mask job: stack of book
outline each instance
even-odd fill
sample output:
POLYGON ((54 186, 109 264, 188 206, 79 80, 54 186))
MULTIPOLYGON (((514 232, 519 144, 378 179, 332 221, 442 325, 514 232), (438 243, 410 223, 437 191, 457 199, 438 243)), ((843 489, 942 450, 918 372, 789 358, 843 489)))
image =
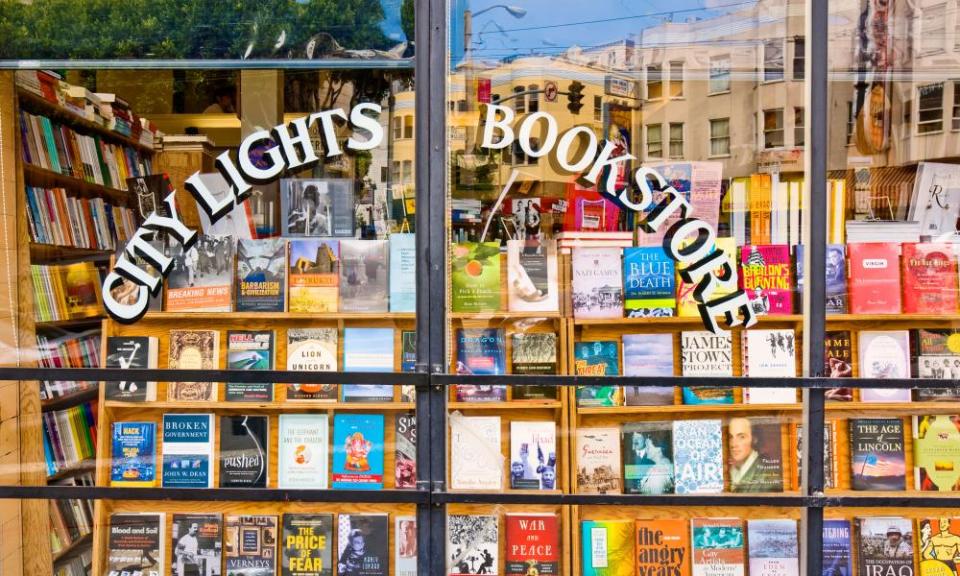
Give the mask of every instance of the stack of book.
POLYGON ((913 221, 882 221, 848 220, 846 224, 846 238, 848 244, 873 242, 886 243, 914 243, 920 241, 921 228, 919 222, 913 221))
MULTIPOLYGON (((38 363, 40 367, 49 368, 95 368, 100 367, 100 348, 101 336, 99 331, 92 331, 77 334, 71 333, 57 337, 42 333, 37 333, 37 343, 38 363)), ((40 396, 43 401, 71 395, 96 386, 96 383, 77 381, 41 381, 40 396)))
POLYGON ((88 500, 68 499, 50 500, 50 518, 52 549, 53 554, 60 553, 85 536, 92 533, 93 525, 93 509, 92 502, 88 500))
POLYGON ((78 198, 68 195, 66 189, 60 188, 48 189, 26 186, 28 224, 32 240, 37 243, 112 251, 126 243, 136 231, 135 215, 131 209, 112 205, 101 198, 78 198))
POLYGON ((66 469, 76 467, 82 462, 94 458, 96 454, 96 431, 97 405, 96 401, 83 403, 64 410, 43 412, 44 451, 48 477, 66 469))

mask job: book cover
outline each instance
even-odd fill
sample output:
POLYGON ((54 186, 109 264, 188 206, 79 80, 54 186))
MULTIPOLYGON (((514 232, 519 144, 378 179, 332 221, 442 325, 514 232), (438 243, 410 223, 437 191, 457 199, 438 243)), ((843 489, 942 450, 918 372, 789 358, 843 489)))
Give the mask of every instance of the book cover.
MULTIPOLYGON (((137 336, 124 337, 118 336, 109 336, 106 343, 107 347, 106 354, 105 368, 136 369, 157 368, 158 346, 158 341, 157 337, 137 336)), ((156 400, 156 382, 134 381, 105 381, 105 399, 128 402, 147 402, 156 400)))
POLYGON ((333 531, 333 514, 297 514, 285 513, 282 520, 281 576, 333 576, 332 549, 334 544, 333 531))
POLYGON ((900 245, 895 243, 854 243, 848 245, 849 262, 848 281, 850 314, 899 314, 901 310, 900 245))
MULTIPOLYGON (((837 421, 826 421, 823 429, 824 447, 824 488, 835 488, 837 483, 836 452, 836 435, 835 428, 837 421)), ((803 427, 801 423, 791 425, 791 442, 795 449, 796 457, 794 461, 794 466, 792 472, 791 485, 794 490, 799 490, 801 486, 802 471, 802 455, 803 427)))
POLYGON ((632 494, 673 494, 675 486, 674 473, 673 434, 673 423, 661 421, 624 423, 622 430, 623 474, 624 492, 632 494))
POLYGON ((495 241, 479 243, 467 242, 453 245, 451 261, 452 311, 469 313, 478 312, 494 312, 500 309, 501 292, 500 287, 500 242, 495 241))
MULTIPOLYGON (((941 330, 925 329, 917 329, 911 336, 911 341, 914 345, 911 351, 911 355, 916 358, 918 377, 923 378, 950 380, 960 380, 960 333, 952 329, 941 330)), ((960 389, 956 388, 923 388, 916 389, 917 401, 957 401, 960 397, 960 389)))
POLYGON ((85 318, 102 314, 102 301, 100 276, 97 267, 91 262, 80 262, 56 267, 60 275, 62 290, 62 294, 58 301, 64 306, 68 319, 85 318))
POLYGON ((673 422, 673 438, 675 490, 676 494, 710 494, 723 492, 722 439, 722 428, 720 420, 683 420, 673 422))
POLYGON ((414 372, 416 369, 417 353, 417 336, 416 331, 401 331, 401 372, 414 372))
POLYGON ((416 235, 411 233, 394 233, 389 236, 389 312, 394 313, 404 313, 415 312, 416 304, 416 235))
POLYGON ((852 576, 851 529, 850 521, 845 519, 829 519, 823 521, 823 576, 852 576))
POLYGON ((278 428, 278 488, 299 488, 326 489, 328 474, 328 416, 324 414, 280 414, 278 428))
POLYGON ((797 521, 792 519, 779 519, 759 520, 749 519, 747 523, 747 536, 749 544, 749 575, 754 576, 799 576, 799 545, 797 521))
POLYGON ((669 258, 661 246, 645 246, 623 248, 624 316, 629 317, 667 317, 675 315, 676 303, 676 273, 673 260, 669 258))
MULTIPOLYGON (((835 331, 826 331, 825 336, 825 359, 824 374, 831 378, 849 378, 853 376, 852 366, 853 362, 851 334, 849 330, 839 330, 835 331)), ((829 389, 825 392, 825 398, 829 400, 842 401, 853 401, 853 389, 845 387, 829 389)))
POLYGON ((230 312, 232 308, 233 266, 236 241, 232 236, 199 235, 195 244, 185 252, 180 242, 171 242, 170 253, 173 262, 171 271, 167 278, 165 310, 171 312, 230 312))
MULTIPOLYGON (((125 278, 110 290, 111 297, 120 305, 135 305, 139 297, 140 284, 125 278)), ((162 285, 157 294, 149 294, 148 312, 158 312, 163 310, 163 289, 162 285)), ((146 262, 144 258, 134 254, 132 260, 135 265, 152 277, 159 278, 161 273, 146 262)), ((160 254, 167 254, 163 239, 156 238, 146 242, 160 254)))
POLYGON ((635 556, 635 525, 633 521, 593 520, 583 520, 581 524, 581 544, 582 576, 633 576, 636 561, 635 556))
POLYGON ((221 488, 232 487, 257 488, 266 488, 268 481, 269 433, 268 416, 242 415, 223 415, 220 422, 220 457, 219 484, 221 488))
POLYGON ((110 485, 125 487, 155 487, 157 482, 156 469, 156 424, 152 422, 114 422, 112 430, 112 453, 110 485))
POLYGON ((173 514, 171 529, 172 556, 171 561, 171 572, 173 576, 221 576, 222 557, 222 519, 220 514, 173 514))
POLYGON ((164 560, 165 556, 164 533, 165 513, 116 513, 110 515, 107 543, 106 572, 108 576, 134 575, 139 576, 163 576, 165 572, 164 560))
POLYGON ((952 244, 938 243, 903 243, 902 248, 903 288, 903 309, 904 313, 937 314, 945 313, 950 314, 957 312, 958 275, 957 270, 957 259, 953 252, 952 244))
POLYGON ((329 313, 338 311, 339 261, 340 244, 338 240, 304 239, 291 239, 288 243, 288 303, 289 313, 329 313))
POLYGON ((933 162, 919 162, 913 182, 913 189, 909 204, 909 212, 905 215, 898 213, 899 219, 919 223, 919 235, 938 241, 948 241, 954 236, 960 203, 960 187, 957 182, 958 170, 957 164, 933 162))
POLYGON ((580 318, 617 318, 623 316, 623 285, 621 255, 621 248, 573 248, 571 294, 574 316, 580 318))
MULTIPOLYGON (((512 334, 512 358, 511 373, 523 375, 550 374, 557 374, 557 334, 552 332, 517 332, 512 334)), ((554 386, 530 385, 513 385, 512 390, 512 400, 556 400, 558 388, 554 386)))
POLYGON ((162 487, 199 488, 213 488, 212 464, 214 456, 215 423, 213 414, 163 414, 162 471, 162 487))
MULTIPOLYGON (((681 336, 681 363, 683 376, 693 376, 714 377, 733 376, 732 338, 730 332, 722 331, 717 334, 707 331, 682 331, 681 336)), ((733 388, 682 387, 683 404, 732 404, 734 400, 733 388)))
POLYGON ((387 576, 389 572, 389 552, 388 548, 389 528, 387 514, 339 514, 337 539, 338 551, 338 558, 336 574, 340 576, 387 576))
POLYGON ((740 287, 746 291, 756 305, 758 301, 763 314, 772 315, 788 315, 793 313, 793 296, 794 284, 792 274, 790 249, 789 245, 749 245, 741 248, 740 287))
MULTIPOLYGON (((590 341, 574 343, 574 370, 576 375, 593 376, 614 376, 619 375, 619 343, 615 341, 590 341)), ((576 386, 577 403, 581 406, 617 406, 621 404, 621 391, 620 386, 576 386)))
MULTIPOLYGON (((505 345, 504 330, 496 328, 466 328, 457 330, 457 375, 492 375, 505 373, 505 345)), ((506 385, 456 385, 456 401, 464 402, 487 401, 506 401, 506 385)))
MULTIPOLYGON (((671 378, 674 374, 673 335, 668 333, 661 334, 626 334, 622 335, 623 353, 623 372, 626 377, 645 377, 666 376, 671 378)), ((660 387, 624 386, 625 405, 672 405, 674 401, 674 387, 660 387)))
MULTIPOLYGON (((227 367, 232 370, 272 370, 274 367, 275 343, 273 330, 251 331, 228 330, 227 367)), ((273 383, 241 383, 227 382, 226 387, 226 401, 255 402, 273 402, 273 383)))
POLYGON ((905 463, 903 422, 898 418, 881 418, 877 419, 850 419, 849 424, 851 468, 851 485, 854 490, 905 490, 905 463))
POLYGON ((501 453, 501 421, 499 416, 463 416, 453 412, 450 416, 450 469, 451 487, 455 489, 476 490, 501 490, 503 483, 503 457, 501 453))
MULTIPOLYGON (((395 333, 393 328, 343 328, 343 372, 394 372, 395 333)), ((346 384, 341 386, 342 398, 344 402, 392 402, 394 394, 393 385, 384 384, 346 384)))
POLYGON ((509 310, 515 312, 559 312, 558 268, 555 241, 540 242, 534 239, 526 240, 507 240, 507 290, 509 310))
POLYGON ((858 538, 858 576, 873 576, 879 574, 893 574, 899 576, 913 576, 914 567, 913 528, 911 519, 899 517, 873 517, 869 518, 857 518, 858 538))
MULTIPOLYGON (((677 284, 677 315, 683 317, 694 317, 698 318, 701 316, 698 304, 695 299, 694 294, 697 285, 684 282, 679 274, 683 267, 678 267, 677 284)), ((735 238, 721 237, 715 239, 715 251, 722 251, 724 263, 732 270, 736 270, 738 266, 737 257, 737 246, 735 238)), ((737 287, 731 280, 728 285, 722 284, 715 289, 711 296, 713 300, 733 293, 737 287)), ((722 264, 713 271, 714 277, 726 277, 722 264)), ((684 246, 688 243, 684 242, 684 246)))
MULTIPOLYGON (((864 378, 894 379, 911 377, 911 362, 908 330, 898 331, 860 331, 858 336, 859 344, 859 377, 864 378)), ((862 388, 860 392, 861 402, 910 402, 911 394, 909 389, 894 389, 886 388, 880 389, 862 388)))
POLYGON ((960 416, 940 415, 913 415, 913 424, 914 476, 916 489, 924 491, 939 491, 943 492, 960 490, 960 416))
MULTIPOLYGON (((338 330, 334 328, 291 328, 287 330, 286 370, 301 372, 336 371, 338 367, 338 330)), ((335 402, 338 398, 337 384, 301 384, 286 384, 286 400, 291 401, 322 401, 335 402)))
MULTIPOLYGON (((168 369, 219 369, 219 330, 171 330, 169 338, 168 369)), ((213 402, 217 400, 217 383, 209 382, 170 382, 167 387, 168 399, 172 401, 213 402)))
POLYGON ((225 576, 276 576, 277 553, 278 519, 276 515, 228 515, 225 519, 224 547, 225 551, 225 576))
MULTIPOLYGON (((825 261, 826 297, 825 306, 827 314, 844 314, 848 312, 846 249, 845 244, 828 244, 826 248, 825 261)), ((798 245, 794 247, 796 260, 797 310, 802 310, 804 280, 804 245, 798 245)))
POLYGON ((692 530, 693 576, 744 576, 745 570, 744 562, 745 548, 742 520, 730 518, 692 518, 691 523, 692 530))
POLYGON ((415 516, 394 516, 394 540, 395 544, 394 565, 394 576, 417 576, 417 525, 415 516))
POLYGON ((499 571, 499 529, 497 516, 485 515, 450 514, 447 518, 447 536, 448 576, 465 576, 475 574, 487 574, 496 575, 499 571))
POLYGON ((557 473, 556 422, 552 421, 512 421, 510 431, 510 488, 530 490, 557 490, 557 473))
POLYGON ((386 240, 369 240, 345 239, 340 241, 340 301, 339 310, 345 312, 388 312, 388 278, 389 270, 387 266, 388 244, 386 240))
POLYGON ((395 488, 415 488, 417 480, 417 454, 416 450, 417 444, 417 426, 416 413, 412 411, 395 415, 395 480, 394 484, 395 488))
POLYGON ((654 520, 638 519, 636 523, 636 571, 639 576, 651 576, 655 574, 674 575, 680 576, 689 574, 691 569, 690 548, 690 526, 688 520, 676 518, 663 518, 654 520))
POLYGON ((960 518, 942 517, 921 518, 917 521, 919 536, 919 570, 920 576, 955 576, 960 568, 960 557, 958 553, 960 545, 960 518))
MULTIPOLYGON (((796 339, 794 330, 790 329, 751 329, 744 332, 742 338, 742 352, 743 374, 748 377, 781 377, 788 378, 795 377, 797 372, 796 361, 796 339)), ((792 404, 797 402, 795 388, 757 388, 747 387, 744 393, 746 404, 792 404)))
POLYGON ((349 179, 286 178, 280 180, 280 198, 283 236, 350 237, 354 236, 354 181, 349 179))
POLYGON ((775 418, 758 417, 754 418, 734 417, 729 420, 727 430, 729 478, 731 491, 742 493, 765 492, 783 492, 783 482, 782 431, 781 423, 775 418))
POLYGON ((554 576, 560 574, 559 524, 557 516, 549 513, 539 514, 528 514, 506 513, 505 518, 506 535, 505 558, 505 575, 510 576, 526 576, 533 573, 543 576, 554 576))
POLYGON ((620 433, 617 428, 577 428, 576 433, 576 458, 577 492, 589 494, 621 494, 622 482, 621 478, 620 433))
POLYGON ((333 443, 332 487, 336 489, 379 490, 383 488, 384 461, 384 416, 380 414, 336 414, 334 418, 333 443))
POLYGON ((263 312, 285 312, 286 280, 286 240, 282 238, 267 238, 265 239, 239 239, 237 247, 237 267, 236 310, 244 312, 252 311, 263 312))

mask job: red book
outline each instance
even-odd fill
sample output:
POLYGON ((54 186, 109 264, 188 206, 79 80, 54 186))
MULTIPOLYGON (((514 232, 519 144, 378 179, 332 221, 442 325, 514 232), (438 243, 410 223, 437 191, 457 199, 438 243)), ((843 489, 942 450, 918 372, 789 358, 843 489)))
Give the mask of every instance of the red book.
POLYGON ((794 286, 791 268, 790 249, 788 245, 748 245, 741 248, 741 262, 740 285, 752 300, 760 300, 767 315, 787 315, 793 313, 793 292, 794 286))
POLYGON ((958 288, 957 261, 950 244, 942 243, 919 243, 915 244, 903 244, 902 254, 904 313, 954 313, 957 309, 957 294, 958 288))
POLYGON ((848 286, 849 292, 850 312, 854 314, 899 314, 901 310, 900 265, 900 245, 896 243, 855 243, 848 245, 849 263, 848 271, 849 277, 848 286))
POLYGON ((506 576, 524 576, 531 573, 546 576, 559 574, 558 520, 555 514, 506 514, 506 548, 505 571, 506 576))

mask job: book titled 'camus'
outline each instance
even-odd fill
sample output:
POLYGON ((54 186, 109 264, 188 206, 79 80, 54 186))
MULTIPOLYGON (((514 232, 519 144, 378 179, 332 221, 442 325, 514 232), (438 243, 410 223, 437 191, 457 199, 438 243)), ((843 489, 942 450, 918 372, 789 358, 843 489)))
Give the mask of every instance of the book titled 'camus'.
POLYGON ((221 417, 220 428, 220 460, 219 483, 220 487, 234 487, 263 488, 267 486, 268 454, 268 416, 231 415, 221 417))

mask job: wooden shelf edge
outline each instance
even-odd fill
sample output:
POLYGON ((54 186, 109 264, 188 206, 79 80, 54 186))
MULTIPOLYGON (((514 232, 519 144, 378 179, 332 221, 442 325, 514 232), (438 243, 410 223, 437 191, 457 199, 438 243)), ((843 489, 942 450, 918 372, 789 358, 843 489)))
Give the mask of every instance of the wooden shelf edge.
POLYGON ((265 411, 278 412, 287 411, 291 412, 312 411, 361 411, 365 410, 380 411, 409 411, 415 409, 416 404, 412 402, 324 402, 294 401, 265 403, 261 402, 230 402, 226 401, 208 402, 187 402, 165 401, 137 402, 124 402, 107 400, 103 403, 104 407, 110 409, 161 410, 177 412, 183 410, 213 412, 226 411, 234 412, 239 411, 265 411))
POLYGON ((68 395, 41 401, 41 410, 45 412, 57 410, 69 407, 90 400, 97 398, 99 391, 98 386, 96 386, 77 392, 68 395))
POLYGON ((94 472, 96 469, 96 457, 83 460, 76 464, 62 469, 55 474, 47 477, 47 484, 76 475, 87 472, 94 472))
POLYGON ((67 246, 31 242, 30 247, 30 258, 32 264, 60 263, 61 260, 84 259, 100 259, 107 260, 114 251, 104 249, 67 246))
POLYGON ((682 404, 647 406, 576 407, 577 415, 655 414, 660 413, 668 414, 687 413, 705 413, 718 412, 722 413, 737 412, 797 412, 802 411, 803 405, 799 403, 795 404, 708 404, 692 405, 682 404))
POLYGON ((554 320, 562 318, 560 312, 521 312, 497 311, 495 312, 449 312, 447 316, 452 320, 490 320, 499 319, 503 320, 524 319, 549 319, 554 320))
POLYGON ((514 401, 481 402, 469 402, 449 401, 447 405, 447 410, 521 410, 544 409, 559 409, 563 408, 563 404, 561 400, 547 401, 512 400, 514 401))
POLYGON ((288 320, 292 321, 309 320, 321 321, 326 320, 332 321, 343 320, 398 320, 411 321, 416 319, 416 313, 315 313, 273 312, 162 312, 147 312, 138 322, 189 320, 214 320, 218 321, 231 320, 288 320))
MULTIPOLYGON (((693 325, 702 326, 703 320, 698 316, 672 316, 668 317, 657 317, 635 318, 624 317, 598 318, 573 318, 574 324, 582 326, 603 325, 636 325, 640 326, 647 325, 693 325)), ((801 323, 804 317, 798 313, 789 315, 758 316, 758 323, 801 323)), ((742 329, 742 326, 734 329, 742 329)))
POLYGON ((83 547, 92 545, 92 532, 84 535, 75 540, 66 547, 53 555, 53 562, 56 563, 72 556, 83 547))
POLYGON ((65 188, 72 192, 82 195, 102 197, 112 202, 121 203, 133 201, 133 195, 128 191, 124 191, 63 174, 39 166, 23 163, 23 170, 25 178, 30 185, 44 187, 60 187, 65 188))
POLYGON ((52 328, 71 328, 81 326, 85 326, 101 322, 105 317, 101 315, 84 318, 63 320, 35 321, 35 326, 37 329, 52 328))

